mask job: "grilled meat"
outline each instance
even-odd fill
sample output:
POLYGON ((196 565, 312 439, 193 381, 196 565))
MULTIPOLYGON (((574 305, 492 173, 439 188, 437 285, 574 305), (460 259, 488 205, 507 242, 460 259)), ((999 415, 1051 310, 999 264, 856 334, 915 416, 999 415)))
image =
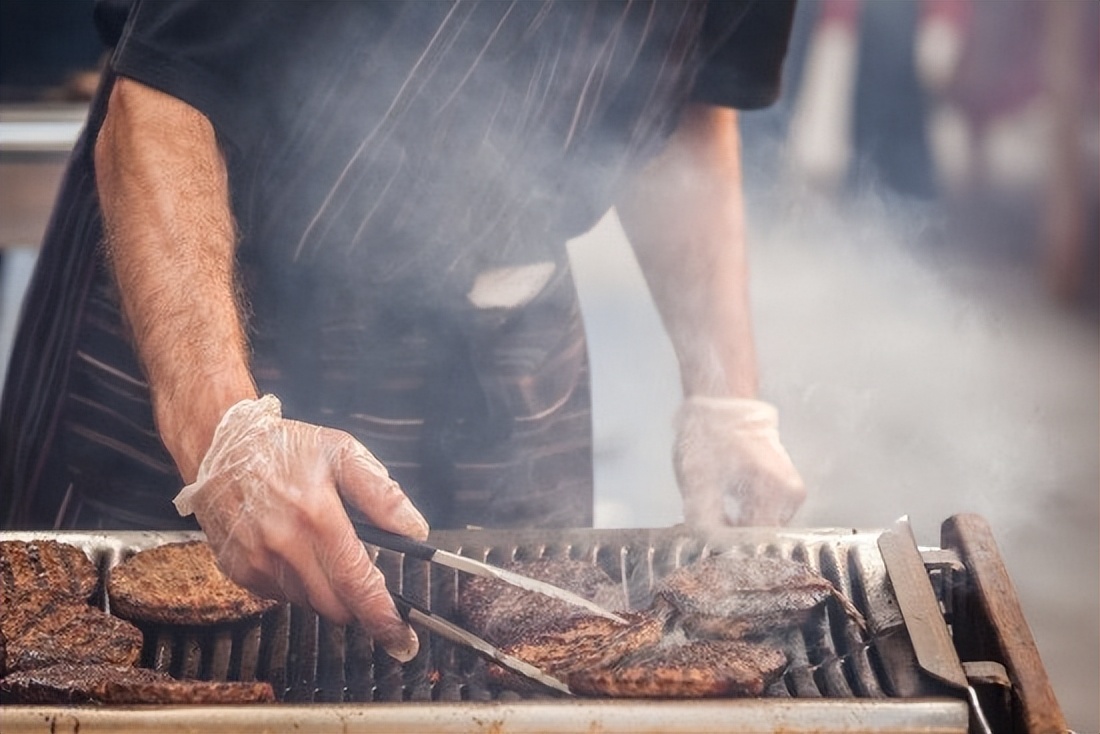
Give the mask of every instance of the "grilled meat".
POLYGON ((36 588, 21 594, 13 595, 0 611, 0 629, 5 640, 7 671, 28 670, 61 662, 98 663, 133 665, 139 660, 143 641, 142 633, 131 624, 64 594, 36 588))
MULTIPOLYGON (((569 603, 549 598, 494 579, 476 577, 466 580, 460 595, 458 610, 468 628, 508 653, 561 678, 579 667, 608 663, 631 651, 661 639, 665 616, 654 612, 626 613, 627 602, 621 588, 599 567, 584 561, 542 559, 537 561, 510 563, 504 568, 551 583, 598 602, 607 609, 621 613, 629 620, 626 625, 601 617, 569 603)), ((492 664, 489 668, 489 679, 503 686, 523 690, 529 687, 529 683, 492 664)))
MULTIPOLYGON (((552 625, 559 625, 576 616, 592 616, 590 612, 564 601, 549 598, 539 593, 522 590, 502 581, 483 577, 472 577, 464 580, 457 609, 459 615, 471 631, 501 647, 525 640, 552 625)), ((553 584, 599 603, 610 611, 626 611, 627 603, 621 588, 599 567, 584 561, 540 559, 536 561, 507 563, 503 568, 553 584)))
POLYGON ((278 602, 257 596, 229 579, 218 567, 210 544, 200 541, 167 544, 137 553, 111 570, 107 585, 108 596, 113 612, 126 619, 165 624, 190 625, 210 625, 234 621, 259 615, 275 606, 278 602))
POLYGON ((7 704, 57 704, 80 703, 125 704, 229 704, 273 702, 275 698, 271 684, 264 682, 219 682, 175 679, 168 675, 147 669, 113 665, 59 664, 44 668, 13 673, 0 680, 0 702, 7 704))
POLYGON ((0 605, 6 607, 13 603, 14 596, 34 589, 45 590, 71 597, 82 602, 86 601, 94 592, 98 584, 98 575, 96 567, 82 550, 72 545, 51 540, 25 541, 9 540, 0 542, 0 605))
POLYGON ((781 675, 787 663, 787 656, 781 650, 763 645, 727 640, 692 640, 684 642, 667 642, 642 648, 610 664, 578 668, 568 672, 567 681, 573 692, 582 695, 624 697, 692 698, 728 696, 758 696, 781 675))
POLYGON ((787 559, 746 555, 734 552, 706 557, 673 572, 657 583, 655 597, 664 600, 676 610, 672 621, 692 637, 734 640, 769 636, 776 631, 802 625, 814 610, 834 598, 846 614, 862 627, 866 625, 860 611, 825 578, 804 563, 787 559))
MULTIPOLYGON (((663 637, 664 617, 658 613, 641 613, 623 613, 629 624, 624 625, 600 616, 588 614, 575 615, 565 619, 549 619, 543 624, 528 624, 513 642, 502 647, 503 651, 533 665, 564 681, 573 672, 596 666, 609 666, 627 654, 655 644, 663 637)), ((515 681, 514 676, 498 666, 490 666, 489 679, 507 687, 520 688, 523 682, 515 681)))

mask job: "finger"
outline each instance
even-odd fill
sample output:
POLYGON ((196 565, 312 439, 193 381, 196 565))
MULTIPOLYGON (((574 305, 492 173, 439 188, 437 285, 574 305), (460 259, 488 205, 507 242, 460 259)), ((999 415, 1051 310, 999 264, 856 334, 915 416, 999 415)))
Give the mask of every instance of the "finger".
POLYGON ((383 529, 422 540, 427 538, 429 527, 427 522, 378 460, 363 445, 347 434, 341 434, 333 464, 336 484, 342 496, 351 504, 363 513, 371 523, 383 529))
POLYGON ((346 624, 354 620, 354 616, 332 588, 319 553, 315 546, 316 540, 307 540, 313 538, 324 537, 324 529, 320 529, 320 536, 293 532, 270 533, 267 542, 270 549, 270 582, 276 585, 284 597, 294 604, 311 608, 324 618, 336 624, 346 624))
POLYGON ((406 662, 416 656, 419 648, 419 641, 414 631, 399 615, 381 572, 372 562, 366 549, 356 536, 349 520, 344 531, 329 547, 329 554, 324 561, 332 590, 367 631, 393 658, 406 662))

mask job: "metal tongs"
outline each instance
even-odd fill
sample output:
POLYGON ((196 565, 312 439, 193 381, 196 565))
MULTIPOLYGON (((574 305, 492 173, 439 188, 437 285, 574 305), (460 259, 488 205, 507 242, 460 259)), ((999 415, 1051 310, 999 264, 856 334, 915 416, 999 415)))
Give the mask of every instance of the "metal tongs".
MULTIPOLYGON (((427 543, 370 526, 358 525, 356 529, 359 539, 375 546, 479 576, 497 579, 516 587, 581 607, 592 613, 625 625, 628 621, 593 602, 560 587, 460 555, 439 549, 427 543)), ((534 666, 504 652, 485 640, 396 593, 391 592, 400 613, 409 623, 416 623, 445 638, 469 648, 513 672, 535 681, 554 690, 573 695, 565 683, 534 666)))

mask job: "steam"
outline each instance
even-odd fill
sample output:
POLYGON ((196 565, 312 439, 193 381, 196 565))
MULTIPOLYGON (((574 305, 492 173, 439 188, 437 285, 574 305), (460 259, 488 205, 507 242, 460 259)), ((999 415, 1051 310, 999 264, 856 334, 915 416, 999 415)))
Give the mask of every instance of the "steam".
MULTIPOLYGON (((1100 553, 1100 463, 1096 457, 1100 426, 1100 340, 1094 320, 1063 310, 1045 294, 1034 266, 984 251, 937 230, 936 212, 870 191, 840 205, 789 185, 757 167, 747 171, 751 282, 762 396, 779 407, 780 436, 807 484, 810 497, 792 524, 805 527, 881 528, 908 514, 919 543, 939 546, 939 524, 953 513, 976 512, 989 521, 1054 687, 1073 728, 1095 730, 1096 656, 1080 654, 1100 644, 1095 560, 1100 553)), ((596 450, 596 524, 605 527, 667 526, 682 520, 680 501, 671 467, 671 418, 679 402, 677 363, 613 214, 571 245, 590 341, 596 450)))
MULTIPOLYGON (((779 405, 783 440, 807 482, 811 495, 795 523, 808 526, 881 527, 908 513, 922 543, 938 544, 938 523, 955 512, 978 512, 1008 537, 1027 525, 1056 496, 1086 480, 1097 486, 1097 335, 1086 323, 1075 324, 1046 302, 1029 269, 968 258, 965 249, 936 246, 934 211, 867 194, 841 207, 807 192, 783 192, 776 183, 772 191, 758 190, 749 203, 753 308, 761 370, 762 397, 779 405)), ((598 525, 660 526, 679 521, 679 499, 670 467, 671 415, 679 401, 676 364, 613 213, 588 235, 570 243, 590 335, 596 412, 598 525)))

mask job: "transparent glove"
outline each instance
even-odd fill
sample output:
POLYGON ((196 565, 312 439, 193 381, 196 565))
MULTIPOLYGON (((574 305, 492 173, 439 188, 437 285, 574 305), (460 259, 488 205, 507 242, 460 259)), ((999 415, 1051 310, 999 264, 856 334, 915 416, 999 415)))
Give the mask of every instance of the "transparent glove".
POLYGON ((771 405, 757 400, 691 397, 683 402, 676 416, 676 441, 674 449, 674 466, 683 500, 685 520, 688 524, 703 526, 726 525, 776 526, 786 524, 804 500, 806 492, 802 479, 779 440, 777 410, 771 405))
POLYGON ((418 638, 397 612, 382 576, 356 535, 341 500, 363 512, 370 522, 381 528, 420 539, 427 537, 428 525, 383 466, 361 443, 342 431, 281 418, 280 400, 271 395, 255 400, 244 400, 231 407, 221 419, 194 483, 184 488, 174 501, 181 515, 195 514, 227 576, 257 593, 310 607, 339 625, 357 620, 390 655, 402 661, 411 659, 418 650, 418 638))

